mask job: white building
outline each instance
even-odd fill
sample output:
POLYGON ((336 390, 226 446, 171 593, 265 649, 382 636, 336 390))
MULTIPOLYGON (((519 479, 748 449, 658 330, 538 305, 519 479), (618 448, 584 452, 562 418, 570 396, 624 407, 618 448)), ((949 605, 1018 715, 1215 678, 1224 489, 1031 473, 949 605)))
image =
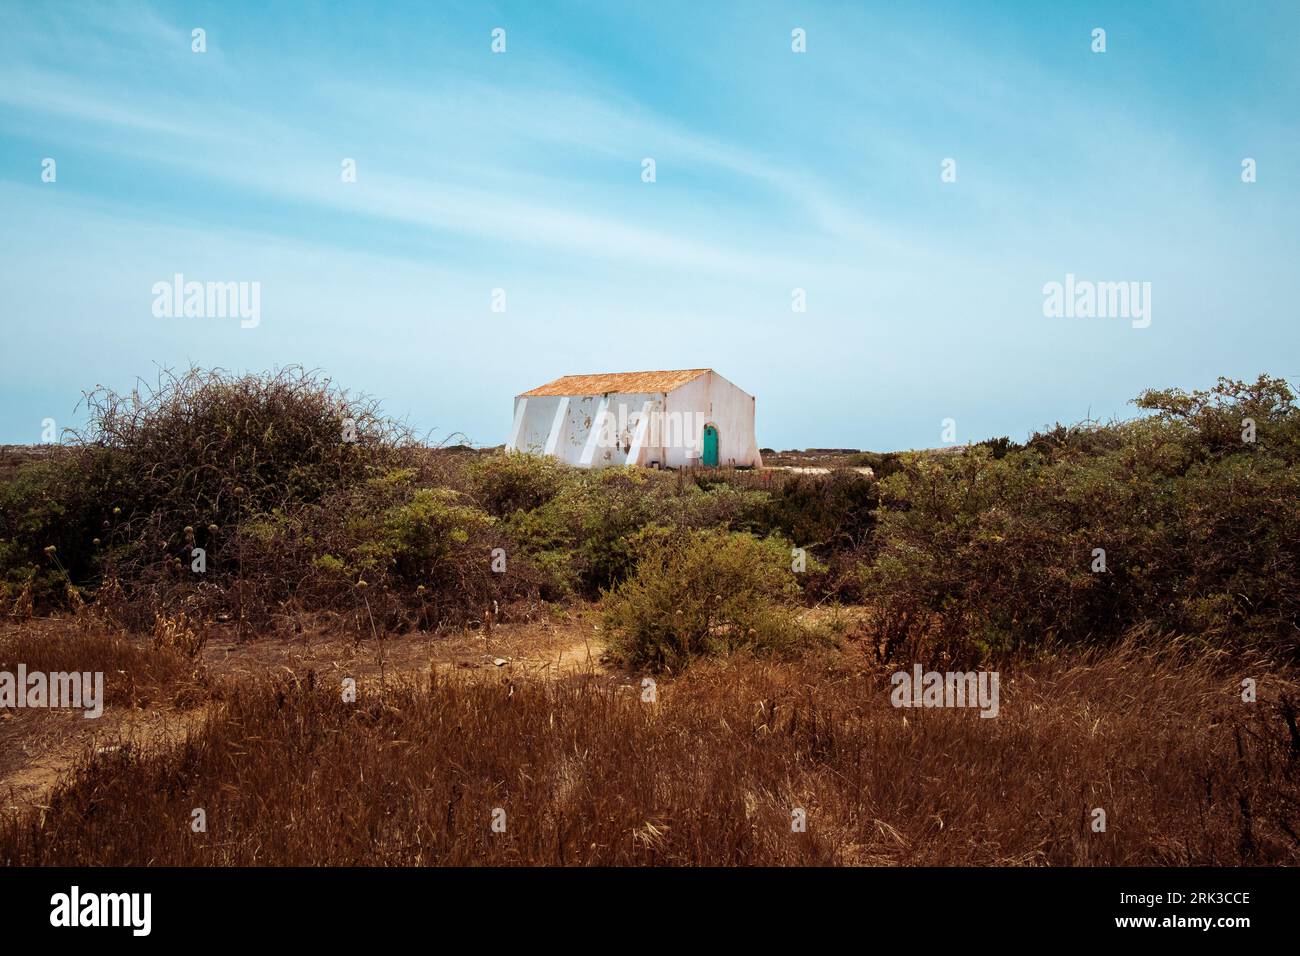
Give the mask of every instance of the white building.
POLYGON ((755 436, 755 399, 709 368, 565 376, 515 397, 513 423, 507 451, 550 455, 579 468, 630 465, 669 467, 730 465, 761 468, 762 462, 755 436))

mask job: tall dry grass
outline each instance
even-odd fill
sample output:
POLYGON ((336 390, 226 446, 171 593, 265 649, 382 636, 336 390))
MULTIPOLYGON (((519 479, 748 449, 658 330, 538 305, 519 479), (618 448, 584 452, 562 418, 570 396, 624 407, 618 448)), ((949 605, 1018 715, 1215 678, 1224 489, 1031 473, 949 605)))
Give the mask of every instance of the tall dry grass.
POLYGON ((1127 646, 1059 657, 1003 672, 1000 717, 982 720, 974 711, 894 709, 886 673, 827 657, 795 665, 740 659, 704 664, 659 687, 657 703, 643 703, 641 689, 588 675, 564 681, 472 681, 438 676, 421 686, 366 687, 355 705, 313 679, 235 687, 203 730, 174 752, 144 755, 127 750, 91 757, 44 811, 9 815, 0 826, 0 863, 27 865, 671 864, 1100 865, 1297 864, 1300 860, 1300 736, 1296 728, 1297 683, 1258 673, 1260 701, 1241 702, 1238 671, 1203 653, 1127 646), (191 832, 192 810, 206 811, 208 832, 191 832), (1104 834, 1090 829, 1094 807, 1108 815, 1104 834), (791 832, 794 809, 806 811, 807 832, 791 832), (505 833, 491 830, 494 808, 505 810, 505 833))
POLYGON ((207 677, 196 659, 201 639, 183 618, 160 618, 150 642, 130 638, 99 623, 91 622, 84 626, 69 627, 61 620, 31 622, 0 632, 0 671, 15 673, 19 664, 24 664, 28 673, 83 672, 104 673, 104 704, 134 708, 162 702, 189 707, 207 696, 207 677))

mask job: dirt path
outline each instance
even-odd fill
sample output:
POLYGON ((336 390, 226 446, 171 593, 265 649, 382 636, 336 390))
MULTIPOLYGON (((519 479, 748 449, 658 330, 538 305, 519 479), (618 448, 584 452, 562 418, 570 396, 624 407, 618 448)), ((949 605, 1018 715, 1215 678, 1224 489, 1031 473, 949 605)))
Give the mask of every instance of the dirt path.
POLYGON ((210 640, 201 658, 211 676, 218 681, 236 681, 277 672, 303 673, 314 671, 318 679, 331 680, 351 677, 361 682, 380 677, 423 675, 431 669, 491 670, 500 667, 532 673, 550 670, 557 675, 587 668, 603 673, 609 672, 600 660, 604 648, 597 629, 598 613, 592 605, 580 605, 549 615, 495 624, 490 632, 483 628, 438 634, 420 632, 359 641, 339 628, 328 626, 306 629, 301 637, 237 642, 227 634, 210 640))
POLYGON ((146 750, 169 749, 182 743, 189 733, 201 726, 208 706, 202 705, 188 710, 172 709, 130 710, 107 708, 100 718, 88 721, 78 712, 55 711, 27 712, 0 723, 0 746, 4 751, 3 769, 0 773, 0 809, 17 809, 43 805, 50 791, 90 752, 129 746, 146 750))

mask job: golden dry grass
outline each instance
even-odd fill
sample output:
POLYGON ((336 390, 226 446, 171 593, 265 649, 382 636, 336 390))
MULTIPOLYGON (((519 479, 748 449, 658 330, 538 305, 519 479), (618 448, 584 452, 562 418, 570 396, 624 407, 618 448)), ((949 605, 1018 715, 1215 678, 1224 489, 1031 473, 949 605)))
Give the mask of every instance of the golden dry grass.
POLYGON ((887 672, 863 665, 849 653, 783 664, 738 658, 702 665, 659 687, 657 703, 642 702, 641 687, 594 673, 555 679, 446 673, 364 688, 355 705, 312 672, 227 686, 203 729, 169 753, 121 750, 89 757, 45 810, 10 814, 0 826, 0 864, 174 865, 660 864, 1099 865, 1295 864, 1299 862, 1300 742, 1295 723, 1296 682, 1204 654, 1124 646, 1004 669, 1000 717, 982 720, 974 711, 893 709, 887 672), (1243 704, 1238 685, 1244 675, 1260 679, 1260 701, 1243 704), (1089 828, 1093 808, 1107 811, 1106 833, 1089 828), (207 833, 191 832, 193 809, 206 810, 207 833), (791 832, 793 810, 806 811, 807 832, 791 832), (505 810, 505 832, 491 829, 495 808, 505 810))

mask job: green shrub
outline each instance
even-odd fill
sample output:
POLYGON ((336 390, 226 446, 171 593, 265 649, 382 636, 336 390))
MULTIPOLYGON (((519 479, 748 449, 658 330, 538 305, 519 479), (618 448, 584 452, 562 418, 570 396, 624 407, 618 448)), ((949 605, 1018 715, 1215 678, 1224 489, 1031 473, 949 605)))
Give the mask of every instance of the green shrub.
POLYGON ((1007 435, 983 440, 976 443, 976 447, 983 447, 988 449, 992 457, 999 460, 1005 457, 1008 452, 1023 450, 1023 446, 1011 441, 1007 435))
POLYGON ((1154 420, 1174 435, 1198 457, 1216 457, 1249 453, 1266 448, 1277 457, 1293 462, 1300 456, 1300 421, 1293 391, 1285 380, 1262 375, 1253 384, 1221 377, 1212 389, 1186 392, 1180 389, 1146 390, 1135 401, 1136 406, 1155 412, 1154 420), (1255 442, 1243 440, 1244 428, 1247 419, 1254 423, 1257 433, 1255 442))
MULTIPOLYGON (((417 488, 404 500, 376 516, 356 516, 351 524, 362 542, 352 548, 356 566, 362 574, 389 574, 398 580, 408 582, 441 582, 470 541, 482 541, 493 526, 493 518, 477 508, 461 503, 456 492, 443 488, 417 488)), ((480 557, 485 565, 489 559, 486 550, 480 557)))
MULTIPOLYGON (((491 603, 526 593, 534 584, 534 571, 497 525, 498 521, 451 488, 421 486, 413 469, 396 469, 356 486, 340 489, 317 503, 244 521, 228 551, 240 556, 244 575, 253 583, 243 589, 246 615, 265 617, 290 599, 302 607, 353 609, 363 606, 386 628, 461 622, 480 616, 491 603), (505 570, 493 570, 494 550, 498 548, 505 570)), ((227 606, 240 594, 237 587, 218 595, 227 606)))
POLYGON ((855 454, 849 458, 849 465, 855 467, 871 467, 876 479, 881 480, 901 469, 901 454, 894 452, 879 453, 866 451, 855 454))
POLYGON ((494 516, 505 517, 517 511, 532 511, 552 500, 559 492, 570 470, 555 459, 545 456, 503 453, 486 456, 473 462, 469 469, 469 479, 481 507, 494 516))
POLYGON ((837 469, 828 474, 796 474, 773 489, 764 511, 765 531, 779 532, 798 545, 824 554, 834 550, 849 550, 864 546, 872 531, 879 498, 876 480, 851 469, 837 469))
POLYGON ((638 468, 608 468, 594 471, 574 472, 555 497, 531 512, 517 511, 507 520, 506 529, 538 567, 547 569, 548 587, 556 596, 574 591, 593 597, 627 577, 637 560, 633 541, 640 530, 653 526, 692 529, 713 527, 747 529, 761 523, 761 512, 768 498, 765 493, 720 486, 706 491, 672 473, 638 468))
POLYGON ((1209 393, 1145 393, 1138 403, 1158 413, 1132 422, 1056 430, 997 460, 987 447, 945 456, 907 456, 902 470, 883 482, 876 560, 863 571, 863 592, 879 612, 884 644, 895 650, 930 641, 954 654, 982 655, 1032 647, 1047 641, 1105 641, 1144 621, 1155 632, 1178 632, 1221 644, 1258 645, 1295 659, 1300 652, 1300 475, 1296 455, 1300 412, 1277 380, 1263 379, 1252 385, 1223 381, 1209 393), (1242 441, 1242 418, 1256 420, 1257 441, 1242 441), (1104 550, 1105 571, 1098 569, 1099 549, 1104 550))
POLYGON ((659 531, 642 534, 635 543, 639 553, 635 573, 604 597, 604 622, 611 656, 625 665, 653 670, 680 669, 700 654, 724 653, 742 647, 768 652, 783 651, 804 644, 812 635, 795 617, 793 607, 800 591, 790 568, 790 544, 775 538, 760 539, 748 533, 713 530, 680 533, 659 531))
POLYGON ((96 561, 103 556, 105 548, 106 531, 101 529, 102 502, 80 479, 80 472, 68 454, 57 455, 51 460, 26 464, 8 481, 0 482, 0 601, 9 606, 27 586, 37 609, 61 605, 66 587, 65 570, 74 582, 84 582, 92 576, 96 561))

